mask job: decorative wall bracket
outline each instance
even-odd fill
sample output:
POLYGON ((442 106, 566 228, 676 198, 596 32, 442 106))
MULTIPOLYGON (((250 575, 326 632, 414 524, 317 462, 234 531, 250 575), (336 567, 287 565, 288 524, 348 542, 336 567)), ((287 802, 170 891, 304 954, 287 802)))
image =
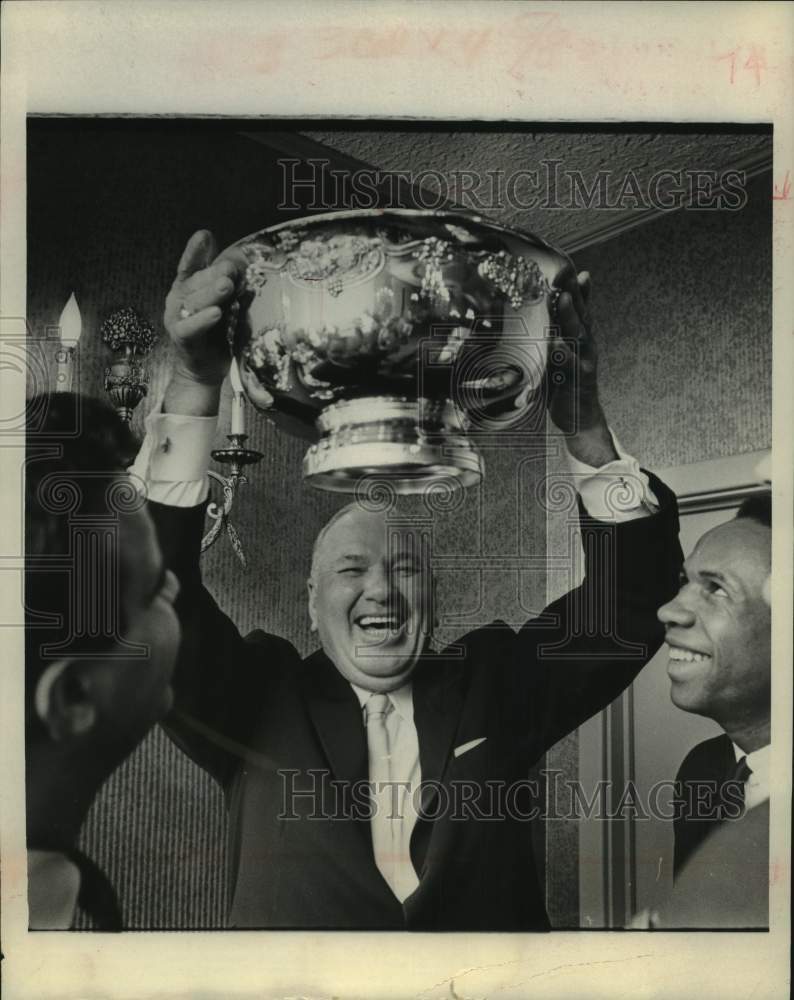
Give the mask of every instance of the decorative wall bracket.
POLYGON ((238 533, 230 519, 230 514, 238 488, 249 481, 243 471, 246 465, 257 463, 264 457, 263 453, 244 447, 247 434, 229 434, 230 447, 212 451, 213 460, 230 466, 230 473, 227 477, 213 470, 209 470, 209 476, 223 488, 223 503, 210 502, 207 509, 207 515, 214 522, 202 540, 201 548, 202 554, 214 543, 224 529, 236 554, 243 566, 248 566, 238 533))
POLYGON ((112 363, 105 369, 104 386, 121 418, 129 423, 134 410, 148 392, 149 375, 146 368, 145 359, 152 349, 156 340, 154 326, 133 307, 123 307, 112 312, 104 321, 101 328, 102 339, 113 353, 112 363))

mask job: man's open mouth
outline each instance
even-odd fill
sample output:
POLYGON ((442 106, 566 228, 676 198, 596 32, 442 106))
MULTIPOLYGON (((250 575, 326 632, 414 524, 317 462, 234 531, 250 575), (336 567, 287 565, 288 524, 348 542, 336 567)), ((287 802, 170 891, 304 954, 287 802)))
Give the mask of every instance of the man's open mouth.
POLYGON ((692 663, 703 662, 711 659, 711 655, 698 652, 681 647, 670 645, 669 650, 669 658, 675 661, 692 663))
POLYGON ((367 615, 361 616, 355 619, 355 625, 365 634, 371 637, 386 637, 391 636, 399 632, 405 623, 401 618, 396 615, 367 615))
POLYGON ((683 683, 702 675, 703 671, 712 659, 711 655, 675 645, 669 644, 669 657, 667 667, 667 674, 673 682, 683 683))

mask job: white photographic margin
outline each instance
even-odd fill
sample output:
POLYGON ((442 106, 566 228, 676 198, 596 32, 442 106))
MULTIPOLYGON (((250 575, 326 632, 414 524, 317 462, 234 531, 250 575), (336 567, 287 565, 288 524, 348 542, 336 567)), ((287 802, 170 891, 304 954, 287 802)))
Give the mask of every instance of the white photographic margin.
MULTIPOLYGON (((437 118, 462 120, 770 122, 774 124, 774 182, 782 193, 794 170, 791 109, 794 7, 789 3, 623 4, 460 2, 227 2, 216 4, 163 0, 8 4, 2 8, 2 276, 0 316, 5 327, 25 316, 25 113, 437 118)), ((784 678, 773 706, 773 769, 785 779, 772 812, 771 854, 784 868, 770 895, 772 928, 769 934, 555 933, 548 935, 454 935, 320 933, 48 934, 27 932, 22 723, 22 630, 3 628, 4 669, 0 675, 0 730, 3 734, 3 774, 0 783, 3 985, 8 1000, 91 997, 292 998, 477 998, 661 996, 665 997, 786 996, 789 968, 791 693, 792 524, 792 355, 794 200, 790 194, 774 204, 774 486, 776 509, 773 610, 776 668, 784 678)), ((0 448, 2 503, 2 622, 20 617, 21 443, 0 448)), ((2 418, 22 411, 24 373, 0 371, 2 418)))

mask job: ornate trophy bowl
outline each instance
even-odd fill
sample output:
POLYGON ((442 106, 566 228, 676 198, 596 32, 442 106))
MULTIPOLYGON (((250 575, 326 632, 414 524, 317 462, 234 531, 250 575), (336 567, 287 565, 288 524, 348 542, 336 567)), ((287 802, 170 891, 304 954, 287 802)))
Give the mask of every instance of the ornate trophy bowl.
POLYGON ((245 255, 245 278, 229 334, 245 390, 252 404, 281 429, 311 441, 304 460, 304 477, 314 486, 337 492, 353 492, 362 478, 386 478, 397 493, 418 493, 440 475, 463 487, 479 483, 484 467, 473 442, 482 435, 493 436, 542 416, 548 342, 560 273, 573 267, 569 259, 539 238, 463 213, 413 210, 365 210, 316 215, 277 225, 243 238, 224 252, 245 255))

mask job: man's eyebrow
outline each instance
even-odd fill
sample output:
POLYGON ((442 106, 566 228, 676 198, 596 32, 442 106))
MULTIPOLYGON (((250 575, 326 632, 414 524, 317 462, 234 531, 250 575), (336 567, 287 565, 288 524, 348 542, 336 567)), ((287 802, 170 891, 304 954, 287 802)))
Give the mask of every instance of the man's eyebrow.
POLYGON ((727 585, 735 589, 741 589, 740 581, 731 574, 726 574, 718 570, 714 570, 707 568, 699 568, 693 571, 698 576, 707 578, 727 585))
POLYGON ((338 556, 333 562, 338 563, 347 562, 366 563, 366 555, 351 553, 338 556))

